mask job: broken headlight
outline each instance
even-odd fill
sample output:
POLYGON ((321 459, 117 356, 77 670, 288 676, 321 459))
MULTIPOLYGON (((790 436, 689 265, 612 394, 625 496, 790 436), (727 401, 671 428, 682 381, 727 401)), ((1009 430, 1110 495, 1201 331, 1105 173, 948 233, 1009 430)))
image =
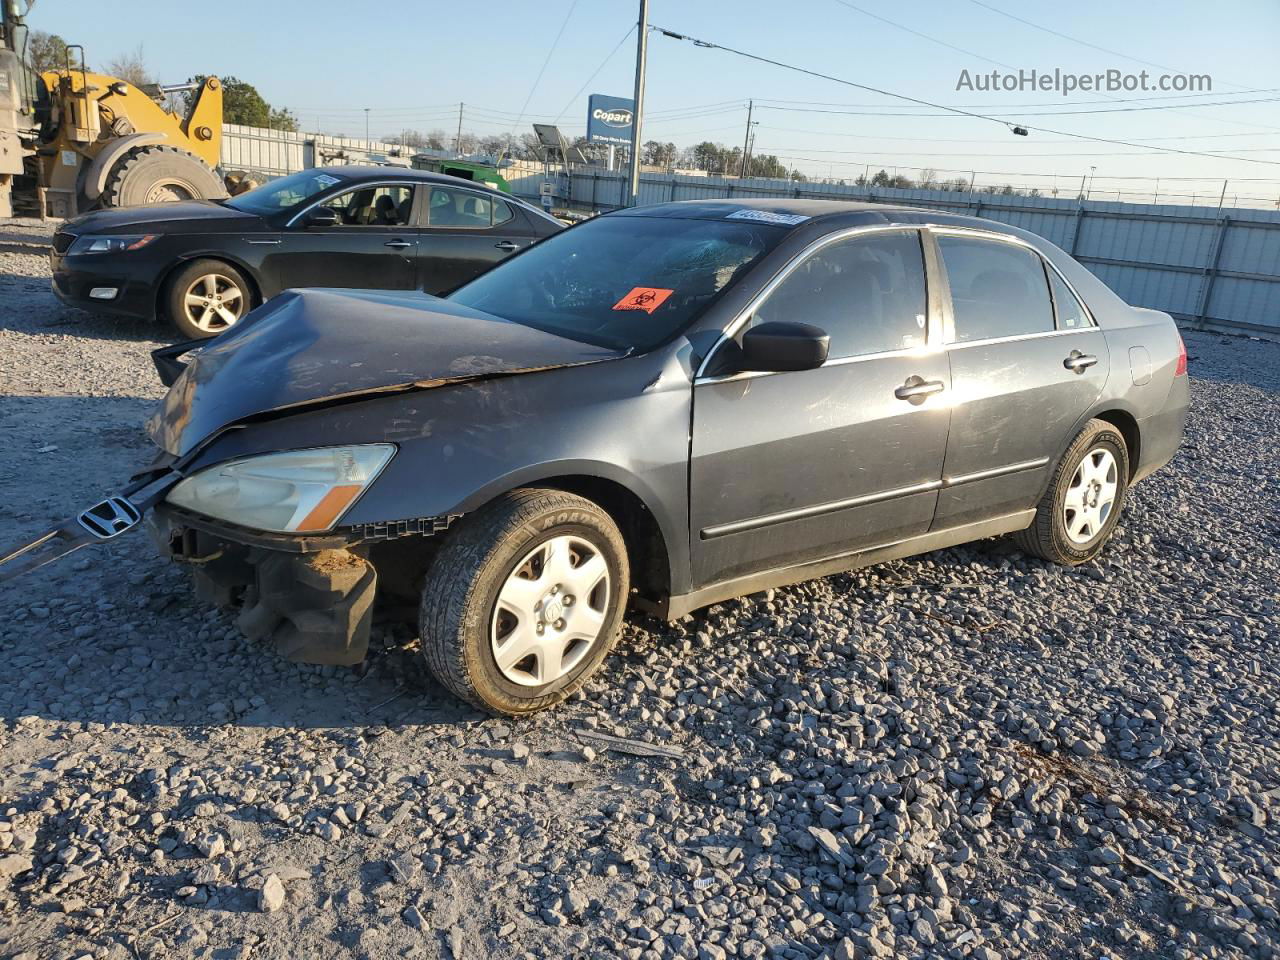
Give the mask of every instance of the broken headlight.
POLYGON ((129 235, 111 236, 86 234, 76 238, 68 253, 74 254, 114 253, 138 250, 154 241, 158 235, 129 235))
POLYGON ((369 444, 287 451, 232 461, 203 470, 179 482, 167 496, 168 503, 211 517, 258 530, 294 533, 313 533, 331 530, 346 510, 373 481, 397 449, 391 444, 369 444))

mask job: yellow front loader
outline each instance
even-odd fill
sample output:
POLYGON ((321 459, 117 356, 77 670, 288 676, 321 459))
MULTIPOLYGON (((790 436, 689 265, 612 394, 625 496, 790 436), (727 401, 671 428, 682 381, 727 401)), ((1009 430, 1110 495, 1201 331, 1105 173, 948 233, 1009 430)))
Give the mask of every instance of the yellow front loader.
POLYGON ((33 0, 0 0, 0 218, 12 214, 11 196, 40 216, 69 217, 88 209, 200 198, 221 199, 228 193, 215 170, 219 162, 223 111, 221 82, 211 76, 198 86, 154 87, 142 90, 118 78, 85 70, 83 47, 69 46, 64 67, 38 74, 30 66, 25 18, 33 0), (164 110, 158 100, 180 90, 190 91, 189 106, 184 116, 164 110), (78 51, 79 68, 75 67, 71 51, 78 51))
MULTIPOLYGON (((219 80, 210 76, 193 92, 190 107, 184 117, 164 110, 151 95, 122 80, 82 70, 71 69, 44 73, 41 77, 48 94, 48 119, 43 122, 36 154, 39 187, 43 190, 45 213, 63 218, 97 206, 115 207, 189 199, 226 197, 228 192, 214 169, 219 161, 222 120, 222 92, 219 80)), ((179 88, 161 88, 151 93, 164 94, 179 88)))

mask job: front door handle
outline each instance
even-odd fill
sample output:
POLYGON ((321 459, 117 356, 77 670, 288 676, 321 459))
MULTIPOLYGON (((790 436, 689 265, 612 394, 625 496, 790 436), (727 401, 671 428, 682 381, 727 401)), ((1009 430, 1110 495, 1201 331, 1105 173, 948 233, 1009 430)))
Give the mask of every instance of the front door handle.
POLYGON ((507 252, 511 252, 519 249, 519 244, 511 241, 501 241, 494 244, 496 248, 507 252))
POLYGON ((1098 359, 1096 356, 1084 354, 1077 350, 1073 350, 1069 356, 1063 362, 1063 366, 1067 369, 1079 374, 1083 374, 1088 368, 1098 363, 1098 359))
POLYGON ((898 399, 906 400, 916 405, 923 403, 928 396, 938 393, 945 389, 943 381, 927 381, 916 375, 912 375, 904 383, 893 392, 898 399))
POLYGON ((412 245, 411 242, 403 240, 398 239, 384 242, 384 246, 391 248, 401 249, 406 248, 412 245))

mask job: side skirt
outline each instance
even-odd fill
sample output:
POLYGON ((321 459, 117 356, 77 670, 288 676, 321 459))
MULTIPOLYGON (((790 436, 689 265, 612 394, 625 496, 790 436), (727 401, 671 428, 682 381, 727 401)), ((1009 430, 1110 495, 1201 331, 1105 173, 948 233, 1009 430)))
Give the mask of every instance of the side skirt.
POLYGON ((636 597, 633 602, 642 610, 665 619, 674 620, 694 610, 732 598, 892 560, 904 558, 974 541, 998 536, 1024 529, 1030 525, 1035 516, 1035 509, 1029 509, 1000 517, 933 532, 883 545, 790 566, 772 569, 708 585, 686 594, 674 595, 658 602, 636 597))

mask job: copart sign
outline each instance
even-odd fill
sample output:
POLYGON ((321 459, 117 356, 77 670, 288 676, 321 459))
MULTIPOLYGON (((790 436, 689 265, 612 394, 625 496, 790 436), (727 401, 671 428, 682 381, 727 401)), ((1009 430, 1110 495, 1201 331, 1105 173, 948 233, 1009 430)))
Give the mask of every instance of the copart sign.
POLYGON ((596 94, 590 96, 588 106, 587 131, 587 139, 592 142, 619 144, 630 144, 634 117, 634 103, 632 99, 596 94))

